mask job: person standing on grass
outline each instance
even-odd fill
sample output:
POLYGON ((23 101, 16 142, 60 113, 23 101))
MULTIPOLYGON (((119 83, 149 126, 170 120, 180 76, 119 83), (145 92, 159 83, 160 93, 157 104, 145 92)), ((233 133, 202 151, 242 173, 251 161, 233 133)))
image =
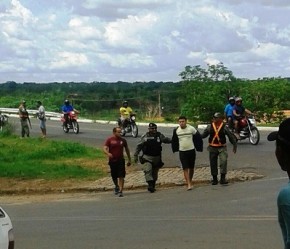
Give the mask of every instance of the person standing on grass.
POLYGON ((106 139, 103 149, 104 153, 108 156, 109 161, 108 163, 110 167, 112 180, 115 186, 114 190, 116 195, 120 196, 118 197, 123 197, 123 193, 124 181, 126 173, 125 167, 124 150, 124 148, 127 155, 128 159, 127 167, 131 165, 131 158, 129 148, 127 142, 124 138, 121 137, 121 129, 120 127, 116 127, 114 128, 113 129, 113 135, 106 139))
POLYGON ((196 152, 194 144, 193 137, 197 132, 197 130, 192 126, 188 124, 187 123, 187 118, 184 116, 180 116, 178 120, 179 124, 179 126, 178 127, 174 129, 172 139, 172 151, 175 152, 179 151, 179 156, 183 171, 187 187, 187 190, 192 190, 192 181, 194 173, 195 162, 196 156, 196 152))
POLYGON ((21 129, 21 138, 24 138, 25 136, 25 134, 28 138, 30 134, 29 126, 28 122, 30 122, 29 117, 28 110, 27 112, 26 105, 26 101, 24 100, 22 100, 20 105, 19 107, 18 114, 20 119, 21 129))
POLYGON ((280 166, 282 170, 287 172, 288 178, 288 184, 281 189, 278 194, 277 200, 278 212, 278 221, 280 225, 282 233, 284 244, 284 249, 290 249, 290 117, 282 122, 279 126, 279 130, 271 133, 267 136, 268 141, 276 141, 275 155, 280 166))
POLYGON ((38 107, 37 118, 39 119, 40 123, 40 127, 42 134, 42 138, 46 138, 46 121, 45 110, 44 106, 43 106, 41 101, 37 101, 37 109, 38 107))

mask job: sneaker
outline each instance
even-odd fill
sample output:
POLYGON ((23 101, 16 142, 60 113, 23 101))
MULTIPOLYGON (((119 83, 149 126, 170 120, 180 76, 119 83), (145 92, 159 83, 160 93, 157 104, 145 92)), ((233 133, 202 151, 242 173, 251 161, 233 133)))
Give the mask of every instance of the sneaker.
POLYGON ((123 193, 121 192, 117 193, 120 194, 117 196, 122 197, 123 197, 123 193))
POLYGON ((114 193, 115 195, 119 194, 119 187, 118 186, 114 188, 114 193))

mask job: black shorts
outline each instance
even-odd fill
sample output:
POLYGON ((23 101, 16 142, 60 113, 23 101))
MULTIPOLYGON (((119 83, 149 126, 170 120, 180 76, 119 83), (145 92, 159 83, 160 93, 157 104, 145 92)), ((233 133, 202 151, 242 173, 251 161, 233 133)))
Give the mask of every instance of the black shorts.
POLYGON ((195 166, 196 152, 194 148, 193 150, 185 151, 179 151, 179 156, 181 164, 183 169, 189 169, 187 168, 193 169, 195 166))
POLYGON ((109 164, 111 172, 111 177, 114 178, 125 178, 126 173, 125 168, 125 159, 121 159, 115 162, 109 162, 109 164))

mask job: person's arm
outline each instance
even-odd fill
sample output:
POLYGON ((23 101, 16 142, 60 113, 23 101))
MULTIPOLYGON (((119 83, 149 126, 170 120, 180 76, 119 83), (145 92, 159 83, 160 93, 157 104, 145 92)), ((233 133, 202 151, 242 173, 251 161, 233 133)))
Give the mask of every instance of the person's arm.
POLYGON ((103 152, 109 157, 107 158, 112 158, 113 156, 109 151, 109 147, 106 145, 103 146, 103 152))
POLYGON ((203 132, 201 133, 201 137, 203 138, 207 138, 205 137, 209 136, 210 130, 211 125, 207 125, 207 126, 203 132))
POLYGON ((236 117, 240 117, 241 115, 237 113, 236 109, 234 107, 233 109, 233 115, 236 117))
POLYGON ((165 136, 164 134, 160 133, 160 138, 162 143, 170 144, 172 140, 171 138, 165 136))
POLYGON ((134 155, 134 162, 136 163, 138 160, 138 156, 143 147, 145 142, 144 138, 146 135, 146 134, 142 136, 136 147, 134 155))
POLYGON ((131 157, 129 148, 127 143, 126 142, 125 150, 128 160, 127 166, 130 166, 131 164, 131 157))
POLYGON ((249 115, 253 115, 253 114, 250 110, 246 109, 245 108, 245 113, 249 115))
POLYGON ((227 126, 224 126, 224 129, 225 133, 228 137, 230 142, 233 146, 233 152, 236 153, 237 149, 237 140, 235 136, 229 129, 227 126))
POLYGON ((78 114, 80 113, 77 109, 73 108, 73 111, 78 114))
POLYGON ((122 107, 120 109, 120 113, 121 117, 123 115, 125 115, 126 110, 122 107))

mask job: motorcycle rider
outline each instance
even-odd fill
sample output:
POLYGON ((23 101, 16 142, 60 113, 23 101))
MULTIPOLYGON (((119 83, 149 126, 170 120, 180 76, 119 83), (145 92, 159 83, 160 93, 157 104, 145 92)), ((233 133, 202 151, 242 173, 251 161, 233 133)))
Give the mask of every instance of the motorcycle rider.
POLYGON ((233 108, 235 104, 235 98, 233 97, 229 97, 228 102, 229 103, 225 106, 224 113, 224 114, 226 118, 226 120, 229 126, 229 128, 232 128, 233 126, 233 108))
POLYGON ((235 137, 236 135, 237 139, 240 139, 239 130, 239 122, 246 114, 251 115, 253 115, 253 113, 249 110, 245 108, 242 104, 242 99, 241 97, 237 97, 235 100, 235 104, 233 108, 233 117, 235 132, 235 137))
POLYGON ((161 133, 157 131, 157 125, 154 123, 149 123, 148 132, 142 136, 139 142, 136 147, 134 155, 134 162, 137 163, 138 161, 138 156, 141 151, 143 152, 143 155, 139 156, 139 160, 142 165, 142 167, 145 177, 145 179, 148 184, 148 191, 153 194, 156 190, 155 185, 158 178, 158 173, 159 169, 163 166, 161 155, 162 149, 162 143, 171 143, 171 138, 166 137, 161 133))
POLYGON ((70 103, 69 100, 66 99, 64 102, 64 104, 61 109, 62 109, 62 112, 64 116, 65 122, 64 121, 64 126, 67 126, 68 122, 69 122, 68 118, 69 114, 71 111, 76 111, 74 112, 78 113, 80 112, 75 109, 74 108, 70 103))
POLYGON ((128 123, 128 120, 130 116, 133 112, 132 108, 128 106, 128 101, 123 101, 122 106, 122 108, 121 106, 119 110, 120 112, 120 117, 118 121, 118 124, 120 128, 124 128, 125 129, 128 123))

